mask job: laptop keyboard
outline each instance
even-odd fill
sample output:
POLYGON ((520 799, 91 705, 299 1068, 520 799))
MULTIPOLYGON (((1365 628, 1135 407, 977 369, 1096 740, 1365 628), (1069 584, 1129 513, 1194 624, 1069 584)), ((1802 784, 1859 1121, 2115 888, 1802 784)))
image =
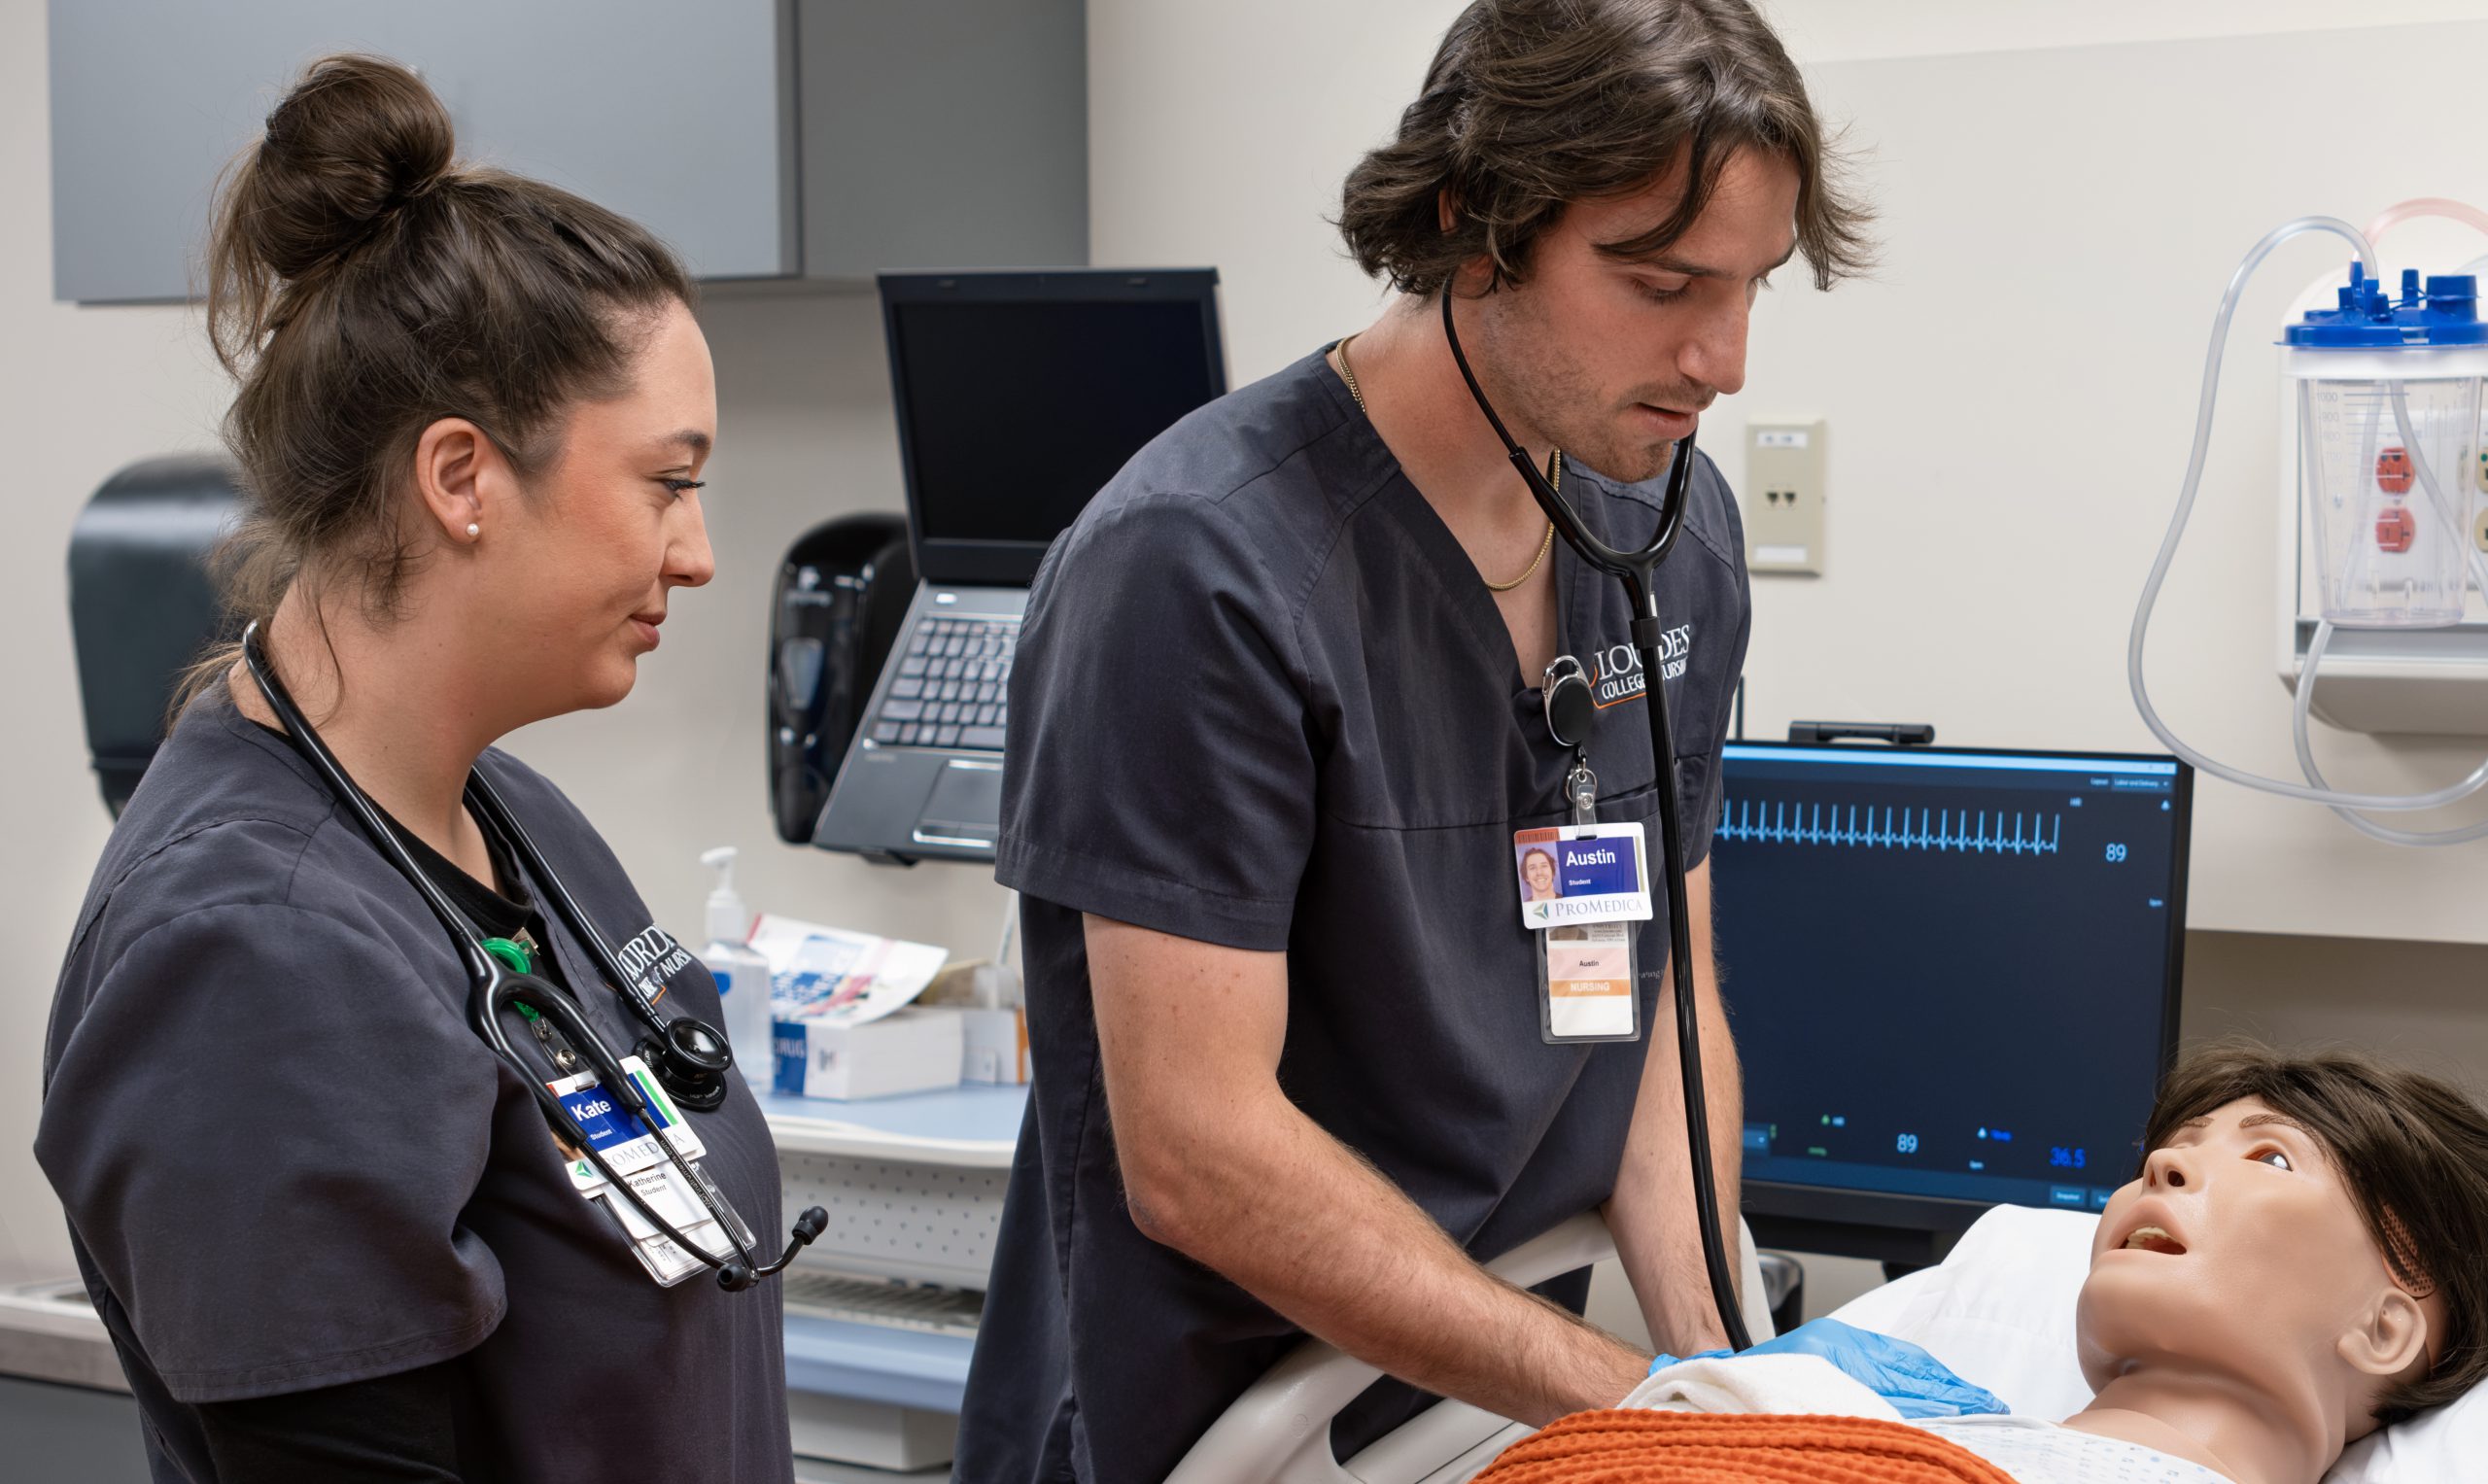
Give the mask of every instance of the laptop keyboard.
POLYGON ((868 733, 878 743, 1001 751, 1007 723, 1007 685, 1019 626, 1019 621, 968 618, 928 618, 917 624, 898 661, 898 670, 868 733))

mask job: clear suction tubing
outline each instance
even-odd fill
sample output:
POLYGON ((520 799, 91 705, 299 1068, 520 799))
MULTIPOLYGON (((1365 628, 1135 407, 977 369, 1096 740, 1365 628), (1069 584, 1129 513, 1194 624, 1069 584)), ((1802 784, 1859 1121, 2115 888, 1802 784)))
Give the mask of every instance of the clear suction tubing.
POLYGON ((2488 323, 2478 319, 2473 277, 2403 275, 2401 297, 2390 299, 2365 270, 2377 258, 2367 237, 2340 219, 2308 216, 2277 227, 2251 250, 2235 271, 2221 301, 2206 358, 2192 448, 2179 500, 2137 604, 2126 652, 2129 682, 2140 715, 2164 746, 2205 774, 2271 793, 2332 807, 2364 834, 2402 845, 2448 845, 2488 836, 2488 822, 2449 831, 2412 832, 2380 825, 2358 811, 2422 811, 2457 802, 2488 786, 2488 760, 2456 784, 2426 793, 2383 796, 2331 788, 2313 758, 2308 720, 2317 673, 2335 628, 2438 628, 2460 622, 2471 579, 2488 594, 2488 570, 2471 545, 2471 488, 2481 475, 2480 423, 2483 384, 2488 382, 2488 323), (2144 680, 2143 655, 2150 619, 2199 491, 2230 322, 2244 286, 2268 254, 2289 238, 2316 230, 2349 241, 2356 255, 2335 309, 2313 311, 2285 330, 2282 371, 2296 385, 2302 495, 2318 567, 2323 607, 2296 690, 2293 728, 2304 784, 2264 777, 2217 761, 2180 740, 2154 707, 2144 680))

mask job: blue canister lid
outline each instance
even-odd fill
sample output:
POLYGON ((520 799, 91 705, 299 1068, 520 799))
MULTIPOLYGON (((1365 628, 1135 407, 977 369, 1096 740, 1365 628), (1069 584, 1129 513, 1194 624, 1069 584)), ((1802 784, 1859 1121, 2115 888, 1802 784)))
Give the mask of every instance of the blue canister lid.
POLYGON ((2469 274, 2430 275, 2423 286, 2417 270, 2403 270, 2399 298, 2389 298, 2376 281, 2367 277, 2363 263, 2350 264, 2347 285, 2337 291, 2336 308, 2306 312, 2302 322, 2285 328, 2283 343, 2293 347, 2320 349, 2379 349, 2488 344, 2488 324, 2478 318, 2476 279, 2469 274))

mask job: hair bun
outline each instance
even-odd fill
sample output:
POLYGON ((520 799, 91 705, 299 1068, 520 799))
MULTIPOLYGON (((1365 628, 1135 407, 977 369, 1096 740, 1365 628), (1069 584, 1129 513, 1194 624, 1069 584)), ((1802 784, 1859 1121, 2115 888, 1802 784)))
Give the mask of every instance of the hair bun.
POLYGON ((266 267, 282 279, 295 278, 368 237, 385 214, 422 195, 450 176, 454 156, 454 129, 446 109, 424 82, 401 64, 372 55, 338 54, 313 62, 266 121, 266 133, 232 184, 232 223, 266 267))

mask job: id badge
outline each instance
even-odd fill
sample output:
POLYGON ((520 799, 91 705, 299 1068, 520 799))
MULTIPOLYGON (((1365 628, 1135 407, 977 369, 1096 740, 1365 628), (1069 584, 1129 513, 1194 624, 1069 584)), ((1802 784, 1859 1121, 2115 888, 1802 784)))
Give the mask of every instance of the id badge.
MULTIPOLYGON (((612 1099, 593 1073, 578 1073, 545 1084, 576 1120, 591 1146, 641 1199, 706 1254, 718 1259, 733 1249, 724 1232, 695 1192, 684 1188, 681 1175, 657 1142, 661 1136, 680 1154, 694 1181, 715 1197, 747 1246, 749 1230, 698 1162, 706 1148, 638 1057, 624 1057, 620 1065, 646 1101, 654 1128, 612 1099)), ((629 1199, 613 1190, 596 1164, 558 1136, 574 1189, 597 1207, 659 1287, 673 1287, 708 1265, 653 1225, 629 1199)))
MULTIPOLYGON (((665 1162, 665 1153, 656 1141, 660 1132, 687 1161, 705 1156, 705 1145, 664 1094, 638 1056, 626 1056, 620 1064, 641 1095, 658 1126, 656 1131, 605 1091, 593 1072, 579 1072, 545 1085, 567 1106, 591 1145, 614 1170, 626 1176, 665 1162)), ((573 1182, 582 1186, 605 1183, 593 1164, 576 1155, 571 1156, 573 1182)))
POLYGON ((1588 1041, 1631 1041, 1639 1038, 1635 929, 1625 921, 1557 926, 1536 934, 1542 1039, 1549 1044, 1588 1041))
POLYGON ((1653 914, 1646 871, 1642 825, 1637 823, 1582 824, 1517 831, 1513 839, 1514 862, 1520 887, 1522 926, 1534 931, 1560 926, 1650 920, 1653 914))
POLYGON ((1513 846, 1524 927, 1532 930, 1540 1006, 1541 1039, 1548 1044, 1639 1040, 1637 923, 1652 918, 1642 826, 1637 823, 1597 824, 1594 817, 1595 780, 1583 757, 1576 757, 1566 790, 1572 803, 1572 825, 1516 831, 1513 846))
MULTIPOLYGON (((618 1197, 608 1189, 602 1187, 588 1197, 590 1204, 601 1208, 611 1228, 626 1241, 639 1264, 660 1287, 671 1288, 697 1274, 708 1265, 649 1225, 627 1201, 618 1197)), ((716 1224, 711 1221, 682 1230, 696 1242, 717 1233, 716 1224)), ((653 1176, 662 1184, 663 1172, 651 1171, 641 1176, 624 1177, 646 1193, 641 1182, 653 1176)))

